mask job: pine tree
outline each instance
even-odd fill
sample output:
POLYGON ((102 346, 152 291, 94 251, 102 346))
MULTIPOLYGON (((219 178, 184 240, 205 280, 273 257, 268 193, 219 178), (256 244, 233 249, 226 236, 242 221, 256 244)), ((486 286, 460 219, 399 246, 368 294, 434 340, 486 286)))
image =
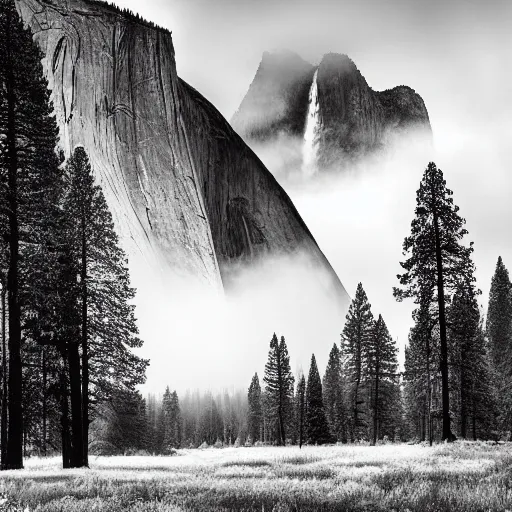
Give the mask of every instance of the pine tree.
POLYGON ((428 307, 420 306, 414 313, 415 324, 409 334, 409 344, 405 349, 404 379, 407 392, 407 413, 410 419, 410 430, 417 433, 420 440, 424 441, 428 438, 431 445, 433 441, 433 420, 437 413, 433 408, 433 400, 432 393, 433 383, 437 377, 437 370, 439 366, 440 356, 436 322, 432 320, 428 307))
POLYGON ((2 319, 1 321, 2 329, 2 398, 0 424, 0 459, 2 466, 6 460, 7 440, 8 397, 7 374, 7 363, 8 357, 7 350, 6 321, 7 317, 6 308, 6 289, 5 278, 2 276, 1 305, 2 303, 2 319))
POLYGON ((173 448, 177 449, 181 447, 182 439, 182 430, 183 432, 182 423, 181 410, 179 400, 178 393, 174 390, 171 396, 170 412, 171 436, 170 443, 173 448))
POLYGON ((322 392, 322 385, 314 354, 313 353, 311 360, 310 368, 306 388, 306 437, 309 444, 324 444, 330 442, 331 438, 324 408, 322 392))
POLYGON ((350 429, 350 439, 352 443, 358 438, 364 437, 367 427, 366 417, 367 405, 364 398, 363 388, 367 374, 367 351, 373 325, 373 316, 371 312, 371 307, 361 283, 357 287, 356 294, 349 308, 342 335, 342 355, 344 359, 345 373, 347 381, 347 391, 348 413, 350 429))
POLYGON ((509 274, 500 255, 498 259, 494 275, 491 282, 487 318, 486 329, 489 339, 492 359, 496 368, 500 368, 508 363, 512 349, 512 285, 510 281, 509 274))
POLYGON ((2 240, 6 266, 1 270, 6 277, 8 320, 8 422, 5 458, 2 462, 2 469, 17 469, 23 467, 22 452, 23 437, 22 400, 22 321, 27 311, 23 299, 24 292, 30 284, 30 269, 26 267, 25 254, 33 243, 38 243, 41 223, 44 219, 45 207, 53 196, 51 188, 59 173, 59 161, 55 153, 58 135, 57 125, 53 116, 49 93, 41 65, 42 53, 33 40, 31 31, 23 26, 13 0, 0 0, 0 114, 0 180, 1 184, 0 203, 2 240))
POLYGON ((171 453, 173 449, 177 449, 181 447, 182 427, 181 411, 178 396, 176 391, 170 392, 168 385, 163 396, 162 407, 164 427, 163 442, 162 452, 165 454, 171 453))
POLYGON ((252 442, 254 443, 261 440, 262 422, 263 417, 262 414, 261 389, 257 373, 256 372, 252 379, 248 392, 248 432, 252 442))
POLYGON ((292 412, 292 403, 294 380, 290 367, 288 351, 283 335, 279 343, 275 332, 270 343, 268 360, 265 366, 264 382, 266 386, 266 392, 272 414, 276 419, 278 431, 278 444, 282 445, 286 445, 286 432, 292 412))
POLYGON ((77 284, 79 300, 77 306, 79 310, 81 361, 82 413, 84 456, 83 463, 88 465, 87 452, 91 405, 109 398, 116 387, 124 387, 129 390, 144 382, 147 363, 129 350, 141 346, 143 342, 137 337, 138 331, 135 321, 133 301, 135 291, 130 285, 126 258, 115 233, 111 215, 100 187, 95 185, 91 167, 85 150, 79 146, 65 165, 68 184, 63 210, 66 217, 68 242, 73 259, 76 263, 79 280, 77 284))
POLYGON ((480 325, 480 314, 474 287, 469 283, 460 283, 448 310, 451 374, 451 388, 455 405, 451 408, 457 412, 460 436, 466 439, 471 431, 475 439, 478 432, 487 433, 493 429, 493 419, 495 415, 494 396, 486 351, 480 325))
POLYGON ((341 363, 341 354, 336 344, 334 344, 330 352, 325 374, 323 380, 323 399, 326 416, 332 437, 339 441, 346 443, 345 416, 343 390, 342 370, 341 363))
POLYGON ((373 419, 373 426, 372 445, 375 445, 379 436, 379 428, 385 414, 386 392, 392 392, 393 388, 396 384, 398 364, 397 355, 398 350, 395 343, 389 333, 381 314, 374 323, 368 346, 368 377, 371 384, 371 408, 373 419))
POLYGON ((296 395, 296 416, 298 436, 299 448, 301 448, 304 441, 305 435, 306 407, 306 381, 303 373, 298 380, 296 395))
POLYGON ((146 405, 145 401, 139 392, 122 389, 116 389, 109 400, 98 406, 95 419, 91 425, 91 436, 93 440, 93 446, 108 446, 112 454, 123 454, 146 449, 148 438, 146 416, 146 405))
POLYGON ((162 407, 163 436, 162 447, 161 449, 162 453, 167 453, 172 446, 170 441, 171 433, 170 417, 171 411, 171 393, 168 385, 164 393, 162 400, 162 407))
POLYGON ((446 305, 461 280, 473 282, 474 266, 470 258, 473 251, 472 242, 468 248, 460 243, 468 231, 464 227, 465 221, 458 213, 459 209, 453 202, 452 191, 447 188, 442 171, 431 161, 425 171, 417 193, 417 205, 415 211, 416 216, 411 225, 411 234, 403 242, 403 254, 409 258, 401 264, 406 273, 397 276, 400 282, 401 288, 394 288, 394 295, 399 301, 412 296, 417 304, 429 304, 434 303, 437 307, 436 316, 439 327, 441 360, 440 364, 442 388, 442 439, 453 440, 454 436, 451 430, 449 391, 448 344, 447 335, 446 305))

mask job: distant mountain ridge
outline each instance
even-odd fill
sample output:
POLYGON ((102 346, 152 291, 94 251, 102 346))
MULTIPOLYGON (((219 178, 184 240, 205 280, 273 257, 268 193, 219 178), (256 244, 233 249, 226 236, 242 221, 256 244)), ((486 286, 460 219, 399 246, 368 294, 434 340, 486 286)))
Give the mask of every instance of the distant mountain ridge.
POLYGON ((282 51, 273 53, 265 52, 254 79, 231 122, 234 129, 252 146, 268 142, 282 135, 301 138, 313 146, 316 167, 320 170, 344 167, 353 162, 384 147, 391 137, 399 136, 409 130, 421 130, 429 137, 431 130, 428 113, 422 98, 411 88, 403 85, 381 92, 373 91, 348 55, 330 53, 325 55, 318 66, 313 66, 292 52, 282 51), (308 131, 308 122, 315 124, 308 131))

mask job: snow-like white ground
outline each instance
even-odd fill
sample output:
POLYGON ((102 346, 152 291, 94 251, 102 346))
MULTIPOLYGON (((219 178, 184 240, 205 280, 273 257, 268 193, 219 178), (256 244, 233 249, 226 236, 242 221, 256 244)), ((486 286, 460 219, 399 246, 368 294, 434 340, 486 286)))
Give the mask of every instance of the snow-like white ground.
POLYGON ((512 465, 512 444, 496 446, 485 443, 458 442, 451 445, 403 445, 302 447, 253 447, 194 450, 180 450, 178 455, 167 457, 138 456, 90 457, 90 469, 62 470, 59 458, 27 458, 24 470, 0 472, 0 498, 15 504, 9 510, 36 512, 183 512, 196 511, 203 512, 248 511, 311 512, 319 510, 349 511, 406 510, 410 512, 512 510, 512 488, 510 484, 510 469, 512 465))

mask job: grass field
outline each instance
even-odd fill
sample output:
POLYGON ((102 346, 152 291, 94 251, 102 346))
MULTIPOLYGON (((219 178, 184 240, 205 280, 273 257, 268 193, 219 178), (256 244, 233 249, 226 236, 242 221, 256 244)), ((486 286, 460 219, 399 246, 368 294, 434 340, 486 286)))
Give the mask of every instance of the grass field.
POLYGON ((432 511, 512 511, 512 444, 494 446, 483 443, 458 442, 451 445, 439 445, 432 447, 417 445, 350 446, 287 448, 267 447, 184 450, 174 457, 90 457, 91 469, 61 470, 59 459, 27 459, 24 470, 0 473, 0 510, 69 512, 120 511, 244 511, 381 511, 385 510, 425 512, 432 511))

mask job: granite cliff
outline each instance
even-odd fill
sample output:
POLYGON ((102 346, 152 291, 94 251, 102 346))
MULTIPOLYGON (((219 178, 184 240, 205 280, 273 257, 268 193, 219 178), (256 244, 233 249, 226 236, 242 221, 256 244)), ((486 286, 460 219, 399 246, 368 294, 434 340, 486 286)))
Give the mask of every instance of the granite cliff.
MULTIPOLYGON (((315 67, 301 59, 298 55, 287 52, 265 53, 252 83, 238 110, 230 123, 248 144, 256 148, 284 135, 301 139, 303 146, 299 156, 301 165, 314 165, 317 170, 339 170, 356 161, 385 147, 390 139, 411 130, 421 130, 430 138, 431 132, 428 113, 421 97, 411 88, 402 85, 382 92, 373 91, 352 60, 345 55, 331 53, 324 56, 319 65, 315 67)), ((296 161, 287 165, 297 165, 296 161)))
POLYGON ((345 290, 287 195, 253 152, 234 131, 216 109, 196 91, 177 76, 171 33, 102 3, 83 0, 17 0, 17 7, 44 53, 43 67, 49 82, 61 136, 61 144, 67 157, 76 145, 85 146, 114 216, 115 224, 130 258, 142 256, 148 265, 195 277, 221 289, 232 269, 255 261, 262 255, 276 255, 303 252, 330 275, 331 285, 342 302, 349 301, 345 290))

